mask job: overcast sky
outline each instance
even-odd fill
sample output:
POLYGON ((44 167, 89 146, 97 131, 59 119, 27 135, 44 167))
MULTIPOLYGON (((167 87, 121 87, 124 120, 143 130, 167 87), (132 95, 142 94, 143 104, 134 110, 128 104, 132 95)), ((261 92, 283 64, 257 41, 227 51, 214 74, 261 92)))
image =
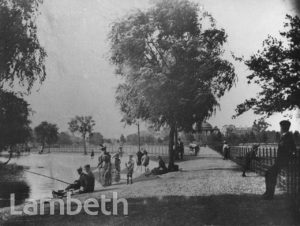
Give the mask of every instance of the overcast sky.
MULTIPOLYGON (((120 122, 121 114, 115 102, 115 90, 120 80, 114 74, 114 67, 108 63, 108 53, 109 47, 107 37, 112 22, 134 8, 149 8, 149 1, 145 0, 45 0, 41 10, 38 25, 40 39, 48 54, 46 63, 47 71, 47 78, 41 86, 35 88, 32 93, 27 99, 36 113, 32 116, 33 126, 45 120, 57 124, 62 132, 68 129, 67 122, 76 115, 92 115, 96 122, 95 131, 99 131, 106 137, 113 137, 118 138, 122 133, 126 134, 137 131, 135 127, 126 127, 120 122)), ((287 0, 199 0, 198 2, 203 8, 211 13, 216 20, 218 26, 224 28, 228 35, 228 42, 225 47, 228 51, 233 51, 236 55, 248 57, 261 47, 262 42, 268 34, 276 36, 283 27, 285 13, 294 14, 293 5, 287 0)), ((234 124, 238 126, 251 126, 255 117, 253 113, 249 112, 234 120, 231 119, 236 105, 242 102, 246 98, 255 96, 258 87, 246 85, 246 76, 250 73, 243 64, 234 62, 229 58, 235 65, 239 80, 236 86, 220 100, 221 108, 209 121, 212 125, 220 127, 226 124, 234 124)), ((277 115, 268 120, 272 125, 271 129, 278 129, 278 122, 283 119, 283 115, 277 115)), ((295 120, 294 113, 293 128, 300 130, 298 121, 298 129, 295 120)))

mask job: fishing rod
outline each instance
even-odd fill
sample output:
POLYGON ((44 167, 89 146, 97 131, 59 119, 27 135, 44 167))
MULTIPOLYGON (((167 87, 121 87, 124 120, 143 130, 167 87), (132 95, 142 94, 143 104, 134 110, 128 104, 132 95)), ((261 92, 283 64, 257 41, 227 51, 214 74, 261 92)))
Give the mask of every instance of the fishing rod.
POLYGON ((23 170, 25 171, 29 173, 30 173, 44 177, 54 180, 64 183, 70 185, 71 183, 65 181, 55 178, 41 174, 27 170, 23 170))

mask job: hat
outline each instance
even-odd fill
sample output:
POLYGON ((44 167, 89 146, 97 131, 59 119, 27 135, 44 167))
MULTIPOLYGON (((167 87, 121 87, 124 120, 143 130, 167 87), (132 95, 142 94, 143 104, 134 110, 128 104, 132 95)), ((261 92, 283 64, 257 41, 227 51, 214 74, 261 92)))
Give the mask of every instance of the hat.
POLYGON ((280 120, 280 124, 279 122, 280 126, 284 127, 288 127, 289 128, 291 124, 290 121, 286 120, 282 120, 281 122, 280 120))

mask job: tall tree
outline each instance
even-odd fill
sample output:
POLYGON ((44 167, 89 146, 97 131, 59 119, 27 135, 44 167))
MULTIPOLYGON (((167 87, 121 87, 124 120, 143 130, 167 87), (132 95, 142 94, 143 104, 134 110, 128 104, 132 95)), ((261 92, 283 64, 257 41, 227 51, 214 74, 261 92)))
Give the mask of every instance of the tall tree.
POLYGON ((262 90, 258 94, 256 98, 252 98, 237 106, 236 111, 236 117, 253 108, 254 113, 269 116, 276 112, 284 112, 285 110, 300 109, 300 78, 299 74, 300 66, 300 20, 298 16, 293 17, 288 15, 286 17, 288 21, 283 25, 288 30, 280 33, 281 37, 285 40, 279 40, 270 36, 263 42, 263 49, 256 54, 251 56, 248 60, 244 61, 252 73, 248 77, 248 83, 253 82, 261 86, 262 90))
POLYGON ((199 12, 197 5, 186 0, 158 0, 153 7, 145 11, 137 11, 114 23, 110 34, 111 48, 111 61, 116 67, 116 73, 124 78, 125 82, 119 85, 116 98, 124 115, 123 121, 130 124, 135 123, 137 119, 145 120, 155 125, 157 129, 167 125, 170 129, 169 138, 169 165, 171 169, 174 162, 173 149, 176 130, 193 131, 195 123, 200 122, 212 115, 218 105, 218 100, 233 84, 236 76, 232 64, 222 58, 223 51, 222 47, 226 40, 227 36, 224 30, 216 27, 214 19, 207 13, 199 12))
POLYGON ((69 133, 65 132, 62 132, 58 134, 58 141, 57 143, 61 145, 71 145, 73 143, 71 137, 69 133))
POLYGON ((43 151, 46 144, 49 145, 56 143, 58 140, 58 128, 56 124, 52 124, 45 121, 44 121, 34 128, 34 131, 36 135, 37 141, 41 143, 42 147, 42 151, 43 151))
POLYGON ((258 133, 265 132, 270 125, 270 124, 265 121, 266 120, 262 118, 258 120, 256 120, 254 121, 252 126, 252 130, 254 133, 258 133))
POLYGON ((38 13, 38 7, 42 0, 2 0, 0 3, 0 79, 0 88, 7 84, 13 86, 17 81, 21 86, 25 87, 28 92, 30 91, 35 81, 39 80, 40 82, 44 81, 46 74, 44 63, 45 61, 46 53, 44 49, 40 44, 38 39, 36 21, 38 13))
POLYGON ((120 141, 122 144, 126 143, 126 140, 124 135, 122 133, 120 137, 120 141))
POLYGON ((93 131, 93 127, 95 126, 95 122, 92 118, 92 116, 76 116, 75 118, 71 119, 72 120, 68 123, 69 125, 69 130, 73 133, 77 132, 78 133, 82 136, 84 147, 84 152, 85 156, 87 154, 86 145, 86 141, 87 137, 90 137, 93 131))
POLYGON ((31 132, 29 116, 30 112, 29 106, 27 102, 13 93, 0 90, 0 152, 7 148, 9 148, 12 154, 13 147, 18 144, 26 143, 31 137, 31 132))
POLYGON ((104 139, 103 135, 99 132, 95 132, 91 133, 91 134, 89 138, 89 142, 90 144, 99 145, 103 144, 104 140, 104 139))

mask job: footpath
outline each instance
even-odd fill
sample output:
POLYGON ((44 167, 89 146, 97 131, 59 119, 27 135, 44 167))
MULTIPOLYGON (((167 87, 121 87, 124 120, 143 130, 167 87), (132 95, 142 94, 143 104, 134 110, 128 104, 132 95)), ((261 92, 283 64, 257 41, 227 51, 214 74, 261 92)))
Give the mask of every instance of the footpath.
POLYGON ((14 217, 2 222, 5 225, 117 225, 285 225, 300 225, 300 221, 296 217, 293 212, 291 204, 285 194, 277 188, 274 200, 263 200, 261 197, 265 188, 263 177, 250 171, 245 178, 241 176, 241 167, 229 160, 223 160, 219 154, 209 148, 201 148, 200 152, 198 156, 185 156, 185 160, 178 162, 180 172, 174 172, 159 176, 154 176, 146 177, 143 175, 136 177, 132 185, 127 185, 123 180, 118 184, 98 190, 94 193, 79 195, 75 197, 83 202, 89 198, 101 199, 101 195, 106 195, 106 198, 112 197, 112 192, 117 192, 119 198, 125 198, 128 202, 128 216, 122 214, 122 204, 118 210, 120 215, 114 216, 107 216, 100 213, 95 216, 91 216, 82 211, 80 214, 72 216, 62 215, 51 215, 47 214, 43 216, 26 216, 14 217))

